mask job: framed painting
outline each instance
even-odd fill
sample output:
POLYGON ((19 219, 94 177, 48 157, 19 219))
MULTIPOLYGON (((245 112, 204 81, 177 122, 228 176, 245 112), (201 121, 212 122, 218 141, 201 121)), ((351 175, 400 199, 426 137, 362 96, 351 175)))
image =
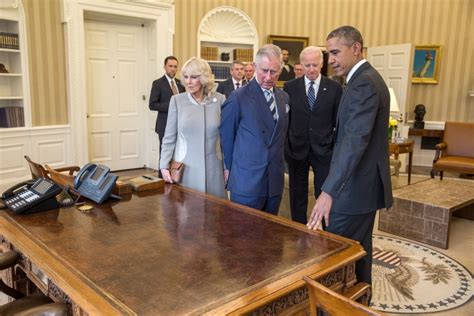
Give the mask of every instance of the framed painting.
POLYGON ((439 69, 441 60, 441 52, 442 48, 441 45, 416 45, 415 48, 413 70, 412 79, 412 83, 438 84, 439 69))
POLYGON ((282 50, 286 50, 288 53, 288 60, 286 64, 288 65, 288 71, 283 70, 280 75, 279 80, 277 84, 278 87, 282 87, 284 82, 288 80, 294 79, 293 65, 299 62, 299 54, 304 48, 308 46, 309 38, 307 37, 279 36, 281 35, 268 35, 268 43, 270 43, 280 47, 282 50))

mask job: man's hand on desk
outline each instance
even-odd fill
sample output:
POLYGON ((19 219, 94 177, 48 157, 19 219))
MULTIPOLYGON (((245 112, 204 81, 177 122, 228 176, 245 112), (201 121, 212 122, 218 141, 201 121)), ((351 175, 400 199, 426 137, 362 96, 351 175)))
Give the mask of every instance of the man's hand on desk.
POLYGON ((314 230, 322 227, 322 219, 324 218, 326 226, 329 226, 329 216, 332 205, 332 197, 328 194, 323 191, 318 198, 314 207, 313 208, 312 213, 308 222, 307 225, 308 228, 314 230))
POLYGON ((161 169, 161 172, 163 180, 168 183, 174 183, 171 177, 171 175, 169 169, 161 169))

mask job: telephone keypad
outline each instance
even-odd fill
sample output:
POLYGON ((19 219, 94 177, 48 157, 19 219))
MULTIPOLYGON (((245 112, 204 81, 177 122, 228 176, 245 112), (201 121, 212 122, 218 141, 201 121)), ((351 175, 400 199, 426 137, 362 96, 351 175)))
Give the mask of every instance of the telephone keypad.
POLYGON ((34 184, 31 187, 22 189, 13 196, 5 200, 4 202, 8 208, 16 212, 16 213, 20 213, 45 200, 55 196, 61 191, 60 187, 56 184, 48 179, 38 178, 34 184))

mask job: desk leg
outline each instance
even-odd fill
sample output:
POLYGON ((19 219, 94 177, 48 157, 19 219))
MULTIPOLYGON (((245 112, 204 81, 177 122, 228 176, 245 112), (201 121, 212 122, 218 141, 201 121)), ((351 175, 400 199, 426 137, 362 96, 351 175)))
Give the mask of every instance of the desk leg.
POLYGON ((412 151, 410 152, 409 153, 408 173, 408 184, 410 184, 411 180, 411 173, 412 165, 413 151, 412 151))

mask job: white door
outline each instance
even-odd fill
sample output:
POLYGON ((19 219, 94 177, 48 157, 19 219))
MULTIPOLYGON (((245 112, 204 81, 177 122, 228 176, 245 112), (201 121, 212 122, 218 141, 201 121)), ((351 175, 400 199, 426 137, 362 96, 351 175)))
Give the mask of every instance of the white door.
MULTIPOLYGON (((393 45, 374 47, 368 48, 368 60, 371 64, 383 77, 385 82, 389 88, 393 88, 405 124, 407 121, 408 107, 407 103, 411 94, 411 80, 413 64, 413 48, 412 44, 400 44, 398 45, 393 45)), ((409 125, 405 125, 401 124, 400 128, 401 136, 407 138, 408 138, 409 125)), ((402 163, 401 171, 403 169, 404 171, 408 155, 400 155, 399 159, 402 163)))
POLYGON ((144 32, 142 26, 136 25, 94 21, 85 21, 85 33, 87 84, 88 139, 89 153, 89 161, 103 164, 114 170, 119 170, 143 167, 145 165, 146 123, 145 114, 148 108, 143 97, 145 83, 148 89, 148 81, 142 79, 146 78, 143 55, 145 51, 144 32))
POLYGON ((371 64, 383 77, 388 87, 393 88, 400 108, 400 113, 403 113, 404 123, 407 119, 407 102, 411 92, 411 79, 413 63, 413 51, 412 44, 401 44, 395 45, 373 47, 368 48, 368 60, 371 64))

